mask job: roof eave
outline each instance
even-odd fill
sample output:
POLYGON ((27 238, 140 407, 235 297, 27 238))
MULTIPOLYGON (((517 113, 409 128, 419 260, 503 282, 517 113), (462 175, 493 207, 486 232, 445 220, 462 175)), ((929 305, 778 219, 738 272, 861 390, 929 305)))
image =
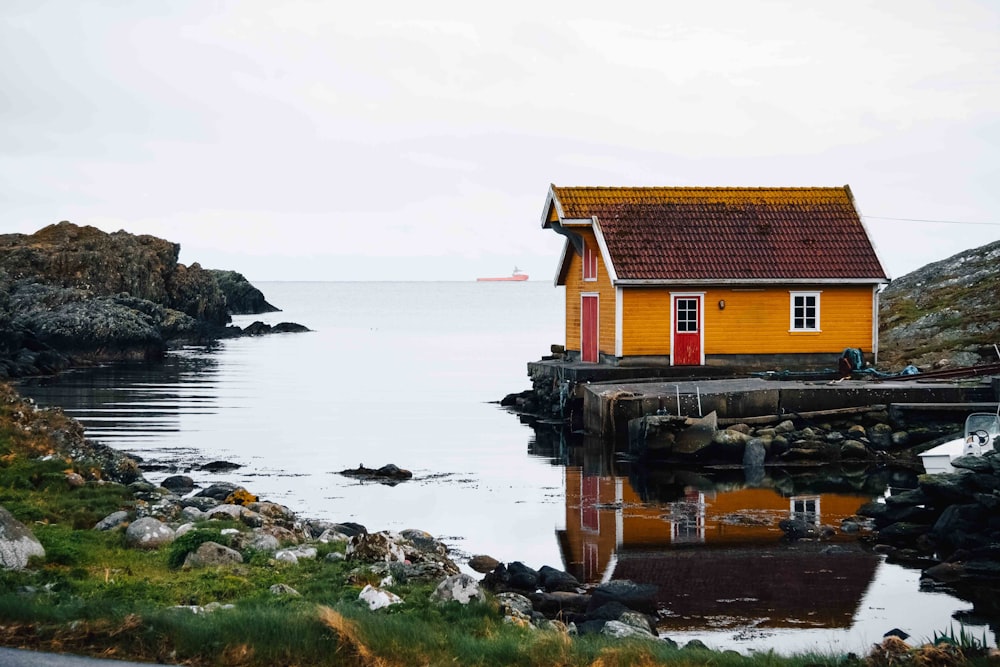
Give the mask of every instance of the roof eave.
POLYGON ((891 276, 885 267, 885 263, 882 258, 874 238, 870 232, 851 189, 849 185, 845 183, 844 188, 853 209, 856 214, 871 248, 887 282, 891 280, 891 276))

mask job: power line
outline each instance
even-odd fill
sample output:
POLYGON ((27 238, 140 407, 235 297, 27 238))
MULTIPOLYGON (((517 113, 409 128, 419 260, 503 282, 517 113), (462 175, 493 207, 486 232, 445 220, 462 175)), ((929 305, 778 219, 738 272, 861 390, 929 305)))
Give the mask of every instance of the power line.
POLYGON ((945 224, 976 225, 1000 226, 1000 222, 978 222, 966 221, 946 220, 924 219, 919 219, 892 217, 880 216, 864 215, 865 218, 888 220, 934 223, 945 224))

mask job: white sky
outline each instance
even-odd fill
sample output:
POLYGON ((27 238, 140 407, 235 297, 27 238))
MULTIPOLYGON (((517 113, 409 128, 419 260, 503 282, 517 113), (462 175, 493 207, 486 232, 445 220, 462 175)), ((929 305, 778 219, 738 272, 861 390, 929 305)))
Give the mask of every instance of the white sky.
POLYGON ((538 224, 548 185, 850 186, 892 276, 1000 237, 1000 2, 911 0, 635 2, 411 2, 261 1, 3 0, 0 7, 0 231, 29 233, 60 220, 159 236, 182 244, 181 262, 241 271, 253 280, 467 279, 508 273, 515 264, 539 280, 553 277, 562 239, 538 224), (991 223, 960 225, 887 220, 874 216, 991 223))

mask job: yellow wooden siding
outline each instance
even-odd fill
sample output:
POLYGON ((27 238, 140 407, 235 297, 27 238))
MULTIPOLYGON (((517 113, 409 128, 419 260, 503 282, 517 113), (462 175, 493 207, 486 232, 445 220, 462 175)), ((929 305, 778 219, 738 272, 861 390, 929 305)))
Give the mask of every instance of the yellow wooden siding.
POLYGON ((583 237, 586 244, 598 253, 597 281, 584 281, 582 277, 582 258, 569 246, 569 264, 565 281, 566 307, 566 337, 565 346, 567 350, 581 351, 580 326, 581 293, 597 293, 599 297, 598 309, 599 319, 598 346, 601 353, 615 355, 615 290, 611 283, 597 244, 593 231, 589 229, 573 229, 583 237))
POLYGON ((872 350, 872 286, 824 286, 769 288, 749 291, 698 287, 647 288, 635 287, 623 289, 623 355, 670 355, 670 292, 704 293, 704 354, 757 354, 838 352, 847 347, 859 347, 867 351, 872 350), (790 332, 790 291, 820 292, 820 332, 790 332), (725 300, 725 309, 719 309, 719 300, 725 300))
POLYGON ((622 292, 622 321, 623 329, 622 356, 647 355, 666 355, 670 353, 670 293, 660 288, 624 288, 622 292))
POLYGON ((705 323, 705 350, 707 354, 830 353, 840 352, 846 347, 859 347, 870 352, 872 348, 872 289, 870 285, 854 286, 831 286, 826 285, 752 291, 714 290, 706 294, 705 323), (819 291, 819 332, 790 332, 790 315, 791 291, 800 292, 819 291), (725 309, 720 309, 717 303, 721 299, 725 300, 725 309))

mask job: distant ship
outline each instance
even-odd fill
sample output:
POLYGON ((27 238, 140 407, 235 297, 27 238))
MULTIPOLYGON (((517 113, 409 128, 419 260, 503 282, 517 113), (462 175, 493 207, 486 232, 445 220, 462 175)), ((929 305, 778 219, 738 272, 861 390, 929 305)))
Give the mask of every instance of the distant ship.
POLYGON ((515 266, 511 276, 501 277, 483 277, 477 278, 477 281, 483 282, 502 281, 524 281, 528 280, 528 275, 522 272, 515 266))

